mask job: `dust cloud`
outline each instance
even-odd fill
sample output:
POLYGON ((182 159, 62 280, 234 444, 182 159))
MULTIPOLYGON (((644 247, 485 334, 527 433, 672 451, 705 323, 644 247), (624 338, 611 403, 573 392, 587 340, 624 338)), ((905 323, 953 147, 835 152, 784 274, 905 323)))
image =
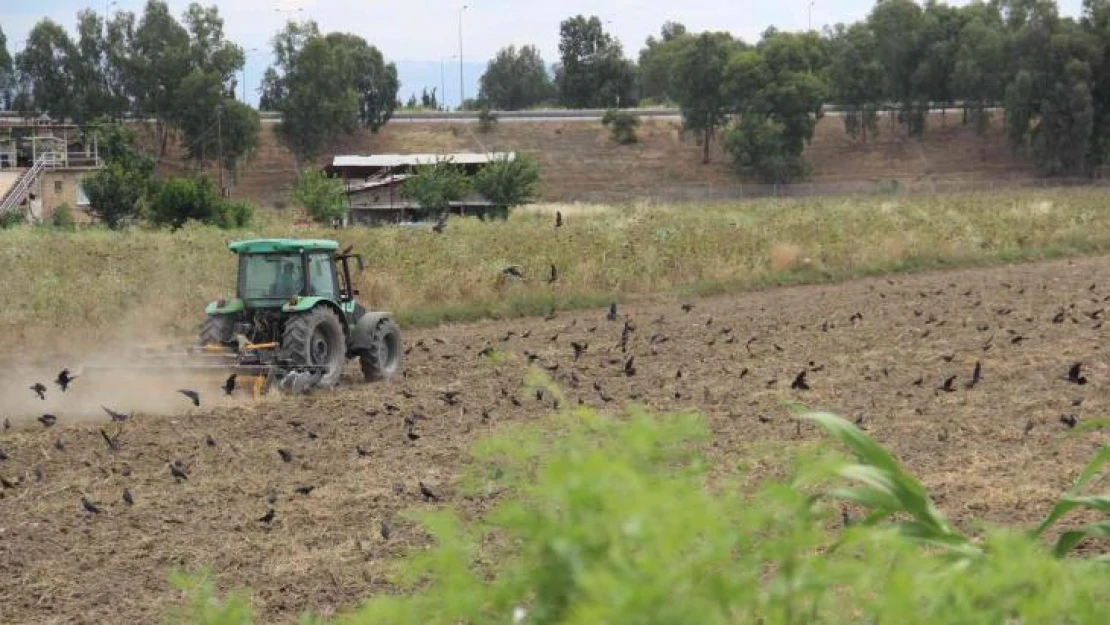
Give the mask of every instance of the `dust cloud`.
MULTIPOLYGON (((179 389, 196 390, 200 395, 202 409, 244 403, 250 395, 245 389, 237 390, 234 397, 226 396, 221 387, 230 371, 221 369, 198 370, 166 366, 145 368, 143 358, 115 343, 110 351, 81 350, 84 354, 42 359, 34 363, 0 363, 0 418, 8 418, 13 426, 29 423, 43 414, 54 414, 61 422, 88 421, 107 421, 109 417, 103 407, 125 414, 169 416, 196 409, 191 400, 180 393, 179 389), (65 392, 54 382, 63 368, 68 368, 74 379, 65 392), (45 400, 39 398, 31 387, 38 383, 46 385, 45 400), (118 357, 117 362, 110 359, 112 353, 118 357)), ((166 357, 157 359, 161 365, 173 365, 173 358, 166 357)), ((186 365, 187 361, 183 359, 175 364, 186 365)))

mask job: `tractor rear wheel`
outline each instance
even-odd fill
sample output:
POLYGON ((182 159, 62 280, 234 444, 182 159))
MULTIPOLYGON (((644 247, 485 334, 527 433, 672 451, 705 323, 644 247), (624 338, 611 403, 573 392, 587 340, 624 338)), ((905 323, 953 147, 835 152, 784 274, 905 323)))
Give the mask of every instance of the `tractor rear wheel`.
POLYGON ((360 355, 360 363, 365 380, 369 382, 384 380, 391 378, 400 373, 402 366, 402 345, 400 331, 396 324, 390 319, 384 318, 377 323, 371 336, 370 347, 360 355))
POLYGON ((332 388, 339 382, 342 372, 345 359, 345 338, 339 319, 331 309, 320 305, 310 311, 293 315, 286 320, 281 343, 281 358, 297 366, 309 366, 314 367, 311 373, 320 374, 315 386, 323 388, 332 388))
POLYGON ((234 321, 232 316, 228 315, 207 315, 199 336, 200 345, 218 344, 223 345, 234 340, 234 321))

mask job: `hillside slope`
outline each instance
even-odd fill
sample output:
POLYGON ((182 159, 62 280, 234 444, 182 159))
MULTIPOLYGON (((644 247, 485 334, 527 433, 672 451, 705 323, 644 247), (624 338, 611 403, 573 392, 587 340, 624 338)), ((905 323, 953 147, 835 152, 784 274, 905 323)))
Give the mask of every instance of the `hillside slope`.
MULTIPOLYGON (((332 154, 363 154, 469 151, 515 151, 535 156, 542 164, 541 194, 547 201, 623 201, 633 199, 698 199, 704 197, 735 197, 760 191, 732 173, 727 155, 715 143, 710 165, 700 164, 701 149, 694 137, 684 137, 678 121, 645 120, 639 131, 639 143, 629 146, 618 146, 599 122, 551 121, 499 123, 489 133, 480 133, 476 124, 434 122, 389 124, 376 134, 364 130, 340 140, 320 162, 326 162, 332 154)), ((955 115, 934 115, 923 140, 912 139, 884 119, 878 138, 862 144, 845 135, 841 117, 824 117, 805 156, 812 168, 811 183, 824 185, 896 179, 905 184, 935 181, 1029 178, 1034 174, 1028 161, 1014 156, 1007 146, 1003 128, 997 121, 985 137, 979 137, 955 115)), ((287 203, 294 172, 292 155, 278 142, 273 125, 264 125, 259 150, 240 175, 233 195, 262 205, 281 207, 287 203)))

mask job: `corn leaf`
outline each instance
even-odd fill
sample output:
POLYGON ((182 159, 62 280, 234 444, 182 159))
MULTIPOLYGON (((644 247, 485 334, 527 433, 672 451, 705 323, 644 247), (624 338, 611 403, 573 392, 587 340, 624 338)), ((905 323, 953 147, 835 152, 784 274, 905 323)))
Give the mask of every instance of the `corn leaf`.
POLYGON ((1066 557, 1069 552, 1082 540, 1089 537, 1110 538, 1110 520, 1087 525, 1075 530, 1064 532, 1058 539, 1053 551, 1055 556, 1059 558, 1066 557))

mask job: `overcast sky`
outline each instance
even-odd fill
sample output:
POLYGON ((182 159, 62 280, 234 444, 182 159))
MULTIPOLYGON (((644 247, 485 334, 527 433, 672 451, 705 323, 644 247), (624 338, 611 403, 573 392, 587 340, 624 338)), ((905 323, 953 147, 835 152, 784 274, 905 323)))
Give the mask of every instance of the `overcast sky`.
MULTIPOLYGON (((226 35, 247 49, 259 49, 248 54, 247 83, 252 91, 269 60, 269 39, 290 16, 315 19, 324 32, 336 30, 356 33, 380 48, 389 59, 398 62, 404 83, 401 96, 421 88, 420 81, 434 87, 439 81, 438 71, 428 75, 428 68, 438 68, 441 60, 459 54, 459 12, 464 3, 469 7, 462 12, 463 52, 467 74, 480 72, 485 63, 499 48, 512 44, 536 44, 549 64, 557 60, 559 22, 574 14, 597 15, 623 44, 627 55, 635 59, 647 36, 656 33, 666 20, 680 21, 691 30, 727 30, 746 40, 757 40, 760 32, 772 25, 783 30, 806 29, 810 9, 813 28, 862 19, 875 3, 871 0, 815 0, 809 10, 810 0, 546 0, 214 0, 201 3, 217 5, 224 18, 226 35)), ((0 23, 8 37, 9 49, 18 49, 34 22, 48 16, 73 32, 78 10, 88 7, 103 13, 107 4, 102 0, 0 0, 0 23)), ((448 93, 449 101, 457 99, 458 59, 448 62, 448 93)), ((128 10, 141 13, 145 0, 119 0, 111 3, 111 10, 128 10)), ((1057 0, 1063 14, 1078 16, 1083 0, 1057 0)), ((180 17, 188 0, 169 0, 170 9, 180 17)), ((474 84, 478 77, 466 75, 466 84, 474 84)))

